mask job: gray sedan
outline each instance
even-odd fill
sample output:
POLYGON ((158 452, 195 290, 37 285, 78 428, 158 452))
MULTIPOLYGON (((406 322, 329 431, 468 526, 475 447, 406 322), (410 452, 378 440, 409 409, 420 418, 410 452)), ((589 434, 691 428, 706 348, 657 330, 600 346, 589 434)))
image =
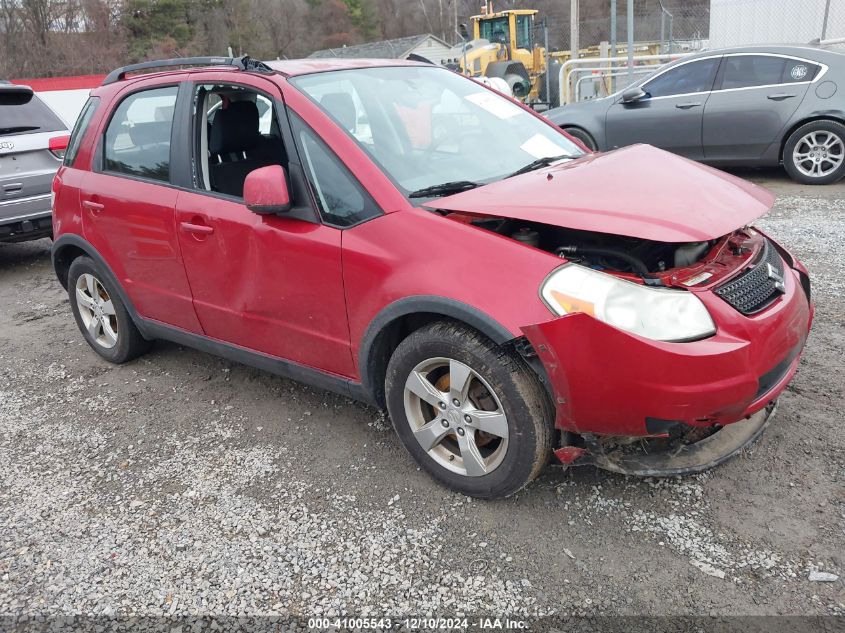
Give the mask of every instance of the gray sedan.
POLYGON ((567 105, 547 112, 550 119, 590 148, 603 151, 636 143, 647 143, 699 161, 717 165, 782 165, 794 180, 809 184, 829 184, 845 176, 845 54, 812 46, 767 46, 704 51, 668 64, 624 90, 604 98, 567 105))

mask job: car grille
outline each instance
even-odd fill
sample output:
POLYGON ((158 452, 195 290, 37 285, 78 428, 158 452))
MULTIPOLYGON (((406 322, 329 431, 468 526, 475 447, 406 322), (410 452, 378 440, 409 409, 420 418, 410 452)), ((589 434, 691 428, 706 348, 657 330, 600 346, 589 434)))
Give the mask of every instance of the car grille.
POLYGON ((751 315, 764 309, 776 300, 784 291, 784 264, 776 249, 766 239, 763 249, 752 267, 734 279, 715 289, 715 294, 724 300, 740 312, 746 315, 751 315))

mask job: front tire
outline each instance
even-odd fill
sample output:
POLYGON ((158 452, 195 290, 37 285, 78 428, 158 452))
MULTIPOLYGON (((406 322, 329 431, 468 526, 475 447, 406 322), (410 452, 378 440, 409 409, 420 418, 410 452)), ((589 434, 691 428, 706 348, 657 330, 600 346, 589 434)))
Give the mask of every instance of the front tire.
POLYGON ((95 262, 87 256, 80 256, 71 263, 68 274, 68 293, 73 314, 79 328, 88 344, 103 358, 113 363, 119 364, 129 361, 146 352, 150 347, 150 342, 145 340, 135 325, 115 289, 95 262))
POLYGON ((460 493, 479 498, 497 498, 514 494, 534 479, 547 463, 553 442, 552 407, 548 397, 532 371, 519 356, 496 346, 476 332, 459 324, 438 322, 415 331, 401 342, 390 359, 386 379, 387 406, 395 429, 401 441, 421 467, 442 484, 460 493))
POLYGON ((818 120, 803 125, 790 135, 784 146, 783 157, 784 167, 791 178, 799 183, 819 185, 829 184, 839 181, 845 174, 845 125, 831 120, 818 120))
POLYGON ((563 131, 580 141, 589 149, 594 152, 599 150, 597 144, 593 137, 586 131, 581 128, 575 127, 563 127, 563 131))

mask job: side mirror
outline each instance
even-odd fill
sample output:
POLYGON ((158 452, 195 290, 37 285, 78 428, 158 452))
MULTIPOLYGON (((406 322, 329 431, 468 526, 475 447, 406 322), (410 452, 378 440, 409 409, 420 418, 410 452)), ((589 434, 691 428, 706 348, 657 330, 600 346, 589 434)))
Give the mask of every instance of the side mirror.
POLYGON ((461 23, 458 28, 458 32, 462 40, 467 41, 470 39, 467 25, 465 23, 461 23))
POLYGON ((290 195, 287 185, 285 169, 278 165, 272 165, 251 171, 247 176, 244 183, 244 203, 249 210, 258 214, 277 214, 289 211, 291 207, 290 195))
POLYGON ((622 94, 622 99, 623 103, 634 103, 639 101, 646 97, 647 97, 647 93, 640 87, 636 87, 625 90, 622 94))

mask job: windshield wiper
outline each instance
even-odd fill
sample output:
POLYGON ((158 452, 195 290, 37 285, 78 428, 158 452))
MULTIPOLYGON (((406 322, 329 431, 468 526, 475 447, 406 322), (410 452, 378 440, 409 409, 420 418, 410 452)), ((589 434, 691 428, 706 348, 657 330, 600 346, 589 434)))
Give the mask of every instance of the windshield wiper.
POLYGON ((560 156, 543 157, 531 162, 507 176, 508 178, 526 173, 552 164, 559 161, 573 158, 569 155, 558 155, 560 156))
POLYGON ((36 130, 41 128, 38 126, 18 126, 14 127, 6 127, 0 128, 0 134, 4 135, 7 134, 24 132, 36 130))
POLYGON ((450 194, 457 193, 475 188, 482 184, 470 181, 463 180, 461 181, 452 181, 419 189, 408 194, 408 198, 416 198, 442 196, 450 194))

